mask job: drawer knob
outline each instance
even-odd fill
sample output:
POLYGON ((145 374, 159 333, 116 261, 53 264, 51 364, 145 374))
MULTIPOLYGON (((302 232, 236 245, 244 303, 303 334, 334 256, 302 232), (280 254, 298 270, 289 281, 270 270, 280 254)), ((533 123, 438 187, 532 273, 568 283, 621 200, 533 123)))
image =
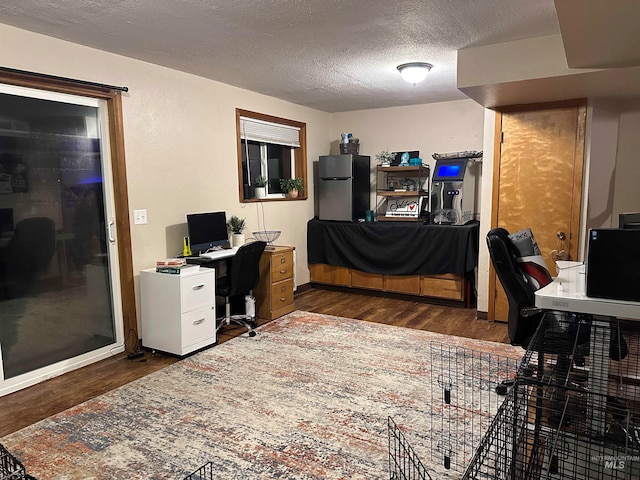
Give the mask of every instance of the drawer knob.
POLYGON ((280 263, 285 263, 286 262, 286 258, 281 258, 280 263))
POLYGON ((202 324, 205 320, 205 318, 201 318, 197 320, 195 320, 194 319, 193 324, 196 325, 202 324))
POLYGON ((286 273, 288 271, 285 269, 281 269, 280 272, 282 274, 286 273))
POLYGON ((281 291, 286 291, 286 286, 281 286, 281 291))
POLYGON ((192 290, 196 291, 194 290, 199 290, 203 288, 204 288, 205 285, 204 284, 200 284, 200 285, 193 286, 192 289, 192 290))
POLYGON ((280 300, 281 302, 285 302, 286 301, 286 297, 281 297, 280 300))

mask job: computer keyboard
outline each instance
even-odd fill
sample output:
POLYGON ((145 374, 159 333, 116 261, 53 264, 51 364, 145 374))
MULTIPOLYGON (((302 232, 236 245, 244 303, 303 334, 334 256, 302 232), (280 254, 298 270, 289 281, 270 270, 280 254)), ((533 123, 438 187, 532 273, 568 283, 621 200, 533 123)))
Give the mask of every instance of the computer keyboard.
POLYGON ((201 254, 200 257, 204 257, 210 259, 221 259, 234 256, 237 251, 239 247, 232 247, 228 249, 223 249, 201 254))

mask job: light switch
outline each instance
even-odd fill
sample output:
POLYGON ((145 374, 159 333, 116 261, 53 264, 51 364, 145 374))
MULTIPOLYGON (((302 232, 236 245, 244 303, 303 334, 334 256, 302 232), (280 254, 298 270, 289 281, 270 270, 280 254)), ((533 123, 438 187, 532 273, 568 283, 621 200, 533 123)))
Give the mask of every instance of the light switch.
POLYGON ((147 210, 145 209, 138 209, 133 211, 134 220, 134 224, 147 224, 147 210))

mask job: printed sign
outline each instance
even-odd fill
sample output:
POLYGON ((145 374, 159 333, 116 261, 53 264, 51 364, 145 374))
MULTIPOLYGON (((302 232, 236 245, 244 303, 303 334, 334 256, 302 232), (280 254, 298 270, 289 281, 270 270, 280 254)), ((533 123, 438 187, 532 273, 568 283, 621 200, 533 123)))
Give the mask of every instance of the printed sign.
POLYGON ((393 217, 404 217, 417 218, 419 215, 419 201, 418 197, 397 197, 393 198, 388 198, 387 205, 386 216, 393 217))

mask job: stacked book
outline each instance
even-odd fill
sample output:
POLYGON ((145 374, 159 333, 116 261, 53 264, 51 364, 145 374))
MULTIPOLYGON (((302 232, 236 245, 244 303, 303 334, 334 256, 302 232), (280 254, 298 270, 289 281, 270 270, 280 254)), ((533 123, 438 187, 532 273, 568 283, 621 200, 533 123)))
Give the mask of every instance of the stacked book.
POLYGON ((198 273, 200 270, 200 266, 198 265, 187 264, 185 260, 181 258, 167 258, 169 259, 161 260, 157 261, 156 268, 156 272, 162 273, 184 275, 198 273))

